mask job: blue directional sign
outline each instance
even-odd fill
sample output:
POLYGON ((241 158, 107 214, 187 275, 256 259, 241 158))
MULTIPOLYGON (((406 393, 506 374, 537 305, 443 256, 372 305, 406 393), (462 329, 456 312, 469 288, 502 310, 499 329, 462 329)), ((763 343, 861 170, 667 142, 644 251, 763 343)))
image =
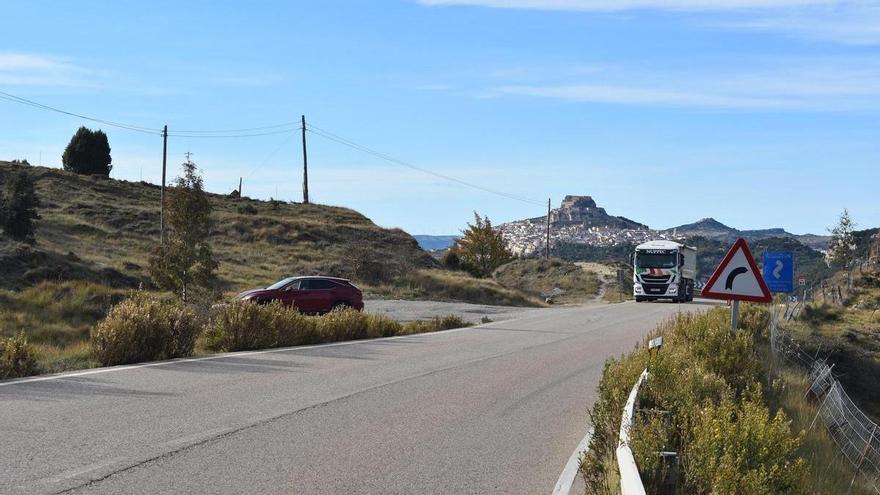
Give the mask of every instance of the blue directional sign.
POLYGON ((793 279, 794 275, 793 256, 792 252, 765 252, 763 259, 763 277, 766 284, 771 292, 787 293, 793 292, 794 288, 794 283, 793 279))

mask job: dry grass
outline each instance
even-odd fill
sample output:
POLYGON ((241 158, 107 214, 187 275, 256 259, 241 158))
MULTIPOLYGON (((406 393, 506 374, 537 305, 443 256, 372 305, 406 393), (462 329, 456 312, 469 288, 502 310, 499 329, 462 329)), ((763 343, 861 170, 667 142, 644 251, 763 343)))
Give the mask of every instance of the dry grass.
MULTIPOLYGON (((792 429, 801 434, 801 444, 798 450, 799 456, 807 461, 808 467, 804 487, 807 493, 823 494, 843 493, 855 476, 852 495, 869 495, 874 493, 866 484, 863 476, 857 476, 853 467, 842 455, 820 419, 813 423, 817 413, 817 405, 813 399, 805 394, 809 384, 804 371, 778 362, 769 376, 772 384, 767 389, 768 401, 772 409, 781 408, 792 421, 792 429)), ((766 354, 768 358, 763 362, 773 362, 766 354)))
POLYGON ((10 337, 22 332, 35 349, 41 370, 51 372, 95 366, 96 362, 91 356, 86 342, 94 325, 104 317, 111 306, 121 301, 127 292, 120 289, 113 289, 90 282, 75 281, 59 283, 44 282, 20 292, 0 290, 0 336, 10 337))
MULTIPOLYGON (((217 220, 212 242, 219 265, 218 273, 224 292, 233 294, 249 288, 264 287, 286 276, 295 275, 329 275, 353 279, 371 295, 383 297, 423 298, 495 304, 533 305, 538 303, 528 296, 461 274, 440 270, 438 262, 419 248, 414 238, 402 230, 381 228, 354 210, 334 206, 262 201, 211 194, 209 198, 217 220)), ((159 206, 159 187, 151 184, 94 178, 43 167, 20 167, 0 161, 0 181, 14 170, 26 170, 34 179, 42 203, 36 236, 37 245, 30 247, 0 238, 0 288, 23 290, 42 280, 86 280, 113 287, 134 288, 150 282, 145 273, 148 255, 158 239, 159 206)))
POLYGON ((539 299, 545 294, 551 293, 555 288, 564 291, 553 299, 561 303, 576 303, 583 302, 593 299, 599 292, 600 282, 596 272, 586 270, 577 264, 556 259, 526 258, 512 261, 496 269, 493 275, 493 279, 506 288, 523 292, 539 299))
POLYGON ((366 296, 402 299, 428 299, 438 301, 459 301, 480 304, 522 306, 542 306, 542 301, 535 297, 501 285, 496 281, 488 279, 477 279, 463 272, 448 271, 432 269, 422 269, 408 272, 393 283, 366 288, 366 296))
MULTIPOLYGON (((0 240, 0 287, 22 289, 37 280, 86 279, 114 286, 136 287, 139 282, 148 282, 144 274, 148 254, 158 239, 160 188, 151 184, 94 178, 43 167, 19 167, 0 161, 0 181, 14 170, 25 170, 35 179, 37 192, 43 203, 36 232, 37 244, 33 249, 0 240)), ((353 277, 353 260, 359 252, 369 252, 387 273, 398 273, 404 269, 436 267, 436 262, 418 246, 414 238, 399 229, 383 229, 352 209, 321 205, 258 201, 211 194, 210 199, 217 222, 213 241, 215 253, 220 263, 219 274, 225 289, 232 292, 268 284, 288 275, 312 275, 317 274, 353 277)))

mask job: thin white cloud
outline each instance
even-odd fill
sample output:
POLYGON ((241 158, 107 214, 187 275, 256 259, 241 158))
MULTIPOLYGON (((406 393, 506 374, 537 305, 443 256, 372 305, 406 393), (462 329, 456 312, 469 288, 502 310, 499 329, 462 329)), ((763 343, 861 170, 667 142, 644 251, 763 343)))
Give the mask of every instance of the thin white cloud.
POLYGON ((710 25, 736 29, 768 31, 817 40, 859 45, 869 45, 880 44, 880 4, 874 0, 416 0, 419 4, 427 6, 468 6, 505 9, 522 9, 551 11, 616 12, 643 10, 683 12, 699 15, 710 25))
POLYGON ((738 9, 761 9, 812 6, 822 5, 829 6, 853 3, 840 0, 417 0, 420 4, 430 6, 476 6, 494 8, 548 10, 589 11, 621 11, 637 9, 651 9, 711 11, 738 9))
POLYGON ((94 73, 65 59, 38 54, 14 52, 0 52, 0 84, 7 86, 35 86, 58 87, 97 87, 92 78, 94 73))
POLYGON ((583 102, 620 104, 725 108, 791 108, 794 104, 783 99, 763 98, 706 93, 698 91, 692 91, 644 87, 589 85, 541 86, 510 85, 493 88, 499 94, 541 97, 583 102))
POLYGON ((669 70, 662 73, 655 73, 623 68, 608 74, 600 74, 587 80, 571 81, 564 83, 512 83, 488 87, 479 93, 479 97, 523 96, 591 103, 702 108, 834 111, 873 110, 880 109, 880 64, 865 58, 778 61, 774 63, 765 62, 764 66, 721 71, 706 72, 669 70))

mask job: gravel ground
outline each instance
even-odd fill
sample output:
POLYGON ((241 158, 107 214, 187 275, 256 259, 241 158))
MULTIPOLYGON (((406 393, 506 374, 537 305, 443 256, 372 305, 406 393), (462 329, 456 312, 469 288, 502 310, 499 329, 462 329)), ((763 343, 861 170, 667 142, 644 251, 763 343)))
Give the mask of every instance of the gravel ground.
POLYGON ((428 319, 433 317, 454 314, 469 322, 479 323, 485 315, 493 321, 502 321, 550 310, 552 308, 530 308, 503 306, 496 306, 454 302, 416 301, 402 300, 365 300, 365 311, 383 314, 402 322, 428 319))

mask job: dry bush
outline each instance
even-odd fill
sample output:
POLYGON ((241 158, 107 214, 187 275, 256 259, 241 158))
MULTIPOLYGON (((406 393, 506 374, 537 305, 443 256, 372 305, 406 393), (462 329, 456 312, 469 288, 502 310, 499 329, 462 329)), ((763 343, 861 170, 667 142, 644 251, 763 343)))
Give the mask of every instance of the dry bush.
POLYGON ((340 308, 317 318, 318 330, 325 342, 329 342, 393 336, 401 333, 402 325, 398 322, 382 315, 361 312, 348 308, 340 308))
POLYGON ((434 331, 468 326, 461 318, 453 315, 403 324, 382 315, 361 312, 350 308, 340 308, 321 316, 308 316, 278 302, 261 305, 246 301, 238 301, 218 308, 205 334, 205 348, 216 351, 235 351, 385 337, 434 331))
POLYGON ((247 301, 236 301, 229 304, 217 307, 205 335, 205 346, 212 351, 235 351, 310 344, 322 341, 316 329, 316 322, 314 318, 301 314, 296 310, 276 301, 265 304, 257 304, 247 301))
POLYGON ((22 377, 32 375, 38 372, 37 362, 33 348, 28 343, 24 335, 20 334, 16 336, 7 338, 0 338, 0 379, 4 379, 22 377))
POLYGON ((96 359, 104 366, 174 358, 192 355, 196 339, 202 331, 196 316, 192 311, 176 301, 163 300, 153 295, 136 294, 111 308, 106 318, 100 322, 91 334, 91 346, 96 359))

